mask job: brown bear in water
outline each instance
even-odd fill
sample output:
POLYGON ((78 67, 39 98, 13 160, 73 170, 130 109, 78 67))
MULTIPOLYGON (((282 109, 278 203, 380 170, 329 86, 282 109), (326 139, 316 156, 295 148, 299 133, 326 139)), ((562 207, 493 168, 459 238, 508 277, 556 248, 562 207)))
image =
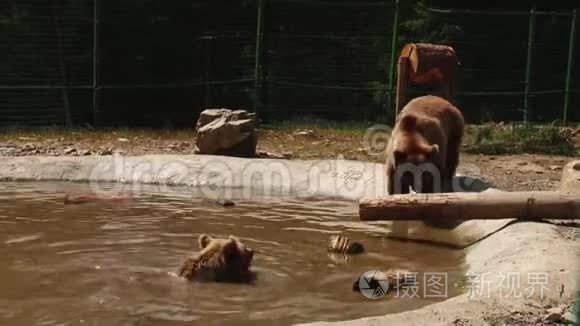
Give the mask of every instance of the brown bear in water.
POLYGON ((330 239, 328 247, 328 251, 332 253, 351 254, 359 254, 365 252, 364 245, 361 243, 353 240, 345 236, 339 235, 332 235, 330 239))
POLYGON ((179 269, 178 275, 189 280, 204 281, 227 282, 251 282, 254 278, 254 273, 250 272, 250 267, 254 253, 252 249, 247 247, 234 236, 230 236, 226 239, 222 239, 214 238, 205 234, 201 234, 198 240, 201 252, 187 259, 179 269))
POLYGON ((459 161, 459 153, 464 131, 464 118, 460 111, 448 101, 440 97, 429 95, 413 99, 402 109, 398 117, 387 146, 387 156, 386 163, 388 190, 389 195, 410 193, 410 186, 416 193, 428 193, 449 192, 453 191, 452 183, 459 161))

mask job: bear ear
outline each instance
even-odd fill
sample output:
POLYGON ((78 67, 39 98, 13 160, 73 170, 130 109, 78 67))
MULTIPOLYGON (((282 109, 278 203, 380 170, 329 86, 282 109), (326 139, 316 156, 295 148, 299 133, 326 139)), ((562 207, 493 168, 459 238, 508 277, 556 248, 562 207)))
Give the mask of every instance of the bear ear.
POLYGON ((406 115, 402 117, 399 123, 400 123, 402 129, 405 130, 410 130, 414 128, 415 128, 417 121, 416 117, 412 115, 406 115))
POLYGON ((201 249, 204 249, 207 245, 213 238, 210 236, 206 234, 201 234, 198 239, 198 243, 201 249))
POLYGON ((238 251, 237 238, 231 236, 227 239, 230 240, 224 245, 223 250, 224 256, 228 257, 232 257, 235 256, 236 252, 238 251))

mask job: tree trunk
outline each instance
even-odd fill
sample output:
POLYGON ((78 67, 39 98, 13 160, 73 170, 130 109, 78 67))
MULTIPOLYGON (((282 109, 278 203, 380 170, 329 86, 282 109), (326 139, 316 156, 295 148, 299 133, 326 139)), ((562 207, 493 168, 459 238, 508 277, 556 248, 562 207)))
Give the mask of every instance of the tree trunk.
POLYGON ((438 219, 447 221, 481 219, 503 219, 510 218, 533 219, 580 219, 580 197, 556 192, 495 192, 487 193, 448 193, 397 195, 378 198, 372 198, 361 199, 359 205, 360 220, 365 221, 390 220, 415 220, 438 219))

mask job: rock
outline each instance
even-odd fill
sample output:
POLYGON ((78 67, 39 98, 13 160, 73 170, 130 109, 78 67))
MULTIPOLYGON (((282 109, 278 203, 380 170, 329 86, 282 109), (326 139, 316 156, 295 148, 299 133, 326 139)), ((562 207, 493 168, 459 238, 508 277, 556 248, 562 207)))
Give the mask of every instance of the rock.
POLYGON ((175 142, 177 143, 173 143, 168 146, 167 149, 172 151, 177 150, 183 150, 189 147, 190 145, 190 143, 186 142, 175 142))
POLYGON ((258 151, 257 154, 258 157, 263 158, 279 159, 283 159, 284 158, 283 155, 272 153, 265 151, 258 151))
POLYGON ((28 143, 24 144, 21 148, 21 151, 25 151, 26 152, 31 151, 35 149, 36 149, 36 145, 32 143, 28 143))
POLYGON ((544 321, 547 322, 558 322, 561 320, 562 316, 563 315, 559 312, 548 312, 543 318, 544 321))
POLYGON ((306 130, 302 131, 297 131, 293 133, 293 137, 296 138, 315 139, 317 139, 318 138, 314 131, 312 130, 306 130))
POLYGON ((213 121, 226 115, 231 114, 231 110, 225 109, 207 109, 200 113, 200 115, 197 122, 195 130, 197 131, 198 130, 202 127, 213 121))
POLYGON ((197 131, 196 148, 197 153, 202 154, 244 157, 256 157, 257 134, 255 130, 257 123, 255 114, 242 110, 213 109, 206 110, 201 114, 196 127, 197 131))
POLYGON ((518 162, 517 165, 522 166, 526 165, 529 163, 525 161, 520 161, 522 162, 518 162))
POLYGON ((570 162, 564 166, 560 186, 560 191, 571 194, 576 194, 580 195, 580 160, 576 160, 571 162, 570 162))
POLYGON ((117 141, 122 142, 129 142, 129 139, 125 138, 118 138, 117 141))
POLYGON ((553 165, 552 165, 548 167, 550 168, 549 169, 552 171, 559 171, 561 170, 561 166, 553 165))
POLYGON ((99 150, 97 154, 103 156, 112 155, 113 153, 113 152, 112 148, 105 148, 107 149, 103 149, 99 150))
POLYGON ((72 147, 66 147, 68 148, 64 148, 63 153, 66 155, 72 155, 76 153, 77 153, 77 152, 76 148, 72 147))
POLYGON ((577 323, 578 325, 577 316, 571 312, 567 312, 563 314, 560 320, 562 322, 566 324, 577 325, 577 323))
POLYGON ((568 306, 564 305, 559 305, 559 306, 548 309, 545 311, 547 312, 543 319, 546 322, 562 322, 564 318, 564 313, 568 306))
POLYGON ((215 203, 221 206, 227 207, 231 207, 235 206, 235 204, 232 200, 224 199, 220 199, 215 203))

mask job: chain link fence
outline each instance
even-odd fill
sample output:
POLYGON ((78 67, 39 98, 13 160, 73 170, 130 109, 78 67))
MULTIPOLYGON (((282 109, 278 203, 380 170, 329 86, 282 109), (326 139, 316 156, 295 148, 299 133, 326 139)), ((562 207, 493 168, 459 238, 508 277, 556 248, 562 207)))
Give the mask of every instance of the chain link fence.
MULTIPOLYGON (((530 11, 493 12, 427 8, 422 6, 406 7, 395 1, 319 1, 293 0, 201 1, 121 0, 116 2, 97 0, 7 0, 0 3, 0 123, 2 127, 26 125, 192 127, 200 110, 213 107, 230 107, 254 110, 266 121, 310 117, 335 120, 353 120, 393 123, 396 61, 403 45, 409 42, 445 43, 455 48, 461 62, 457 101, 470 124, 488 121, 580 122, 580 65, 574 64, 577 22, 575 11, 554 12, 530 11)), ((434 91, 414 87, 409 94, 416 96, 434 91)))

